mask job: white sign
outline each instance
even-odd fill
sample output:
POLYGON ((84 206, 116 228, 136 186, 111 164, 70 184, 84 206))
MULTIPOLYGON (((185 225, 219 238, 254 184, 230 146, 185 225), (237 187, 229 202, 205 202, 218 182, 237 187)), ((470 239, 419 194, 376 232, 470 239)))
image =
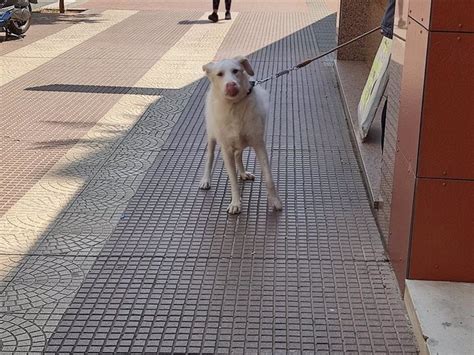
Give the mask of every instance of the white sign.
POLYGON ((388 65, 390 60, 392 40, 386 37, 383 37, 370 71, 369 75, 360 99, 358 107, 358 117, 360 138, 364 141, 368 134, 371 125, 373 121, 378 107, 386 87, 388 80, 388 65))

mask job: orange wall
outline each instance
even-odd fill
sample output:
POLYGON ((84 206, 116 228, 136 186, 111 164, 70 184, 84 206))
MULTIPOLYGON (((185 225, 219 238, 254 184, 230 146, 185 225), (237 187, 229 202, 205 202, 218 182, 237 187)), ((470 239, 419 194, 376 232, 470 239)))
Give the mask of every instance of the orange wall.
POLYGON ((398 137, 390 228, 389 252, 401 286, 406 278, 429 280, 461 281, 474 282, 474 158, 474 50, 474 1, 454 0, 418 0, 410 2, 409 19, 402 84, 398 137))

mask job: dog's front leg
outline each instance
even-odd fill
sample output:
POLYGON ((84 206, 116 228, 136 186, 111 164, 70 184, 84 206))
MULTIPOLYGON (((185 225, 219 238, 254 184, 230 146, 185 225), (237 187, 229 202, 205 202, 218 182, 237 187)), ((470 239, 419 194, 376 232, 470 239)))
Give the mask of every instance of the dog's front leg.
POLYGON ((277 192, 275 186, 272 176, 268 157, 265 145, 264 144, 260 144, 254 147, 258 160, 261 166, 262 171, 266 185, 268 193, 268 197, 270 205, 276 210, 282 210, 282 204, 277 192))
POLYGON ((211 176, 213 163, 214 159, 214 155, 216 144, 216 140, 213 138, 209 138, 208 140, 207 155, 207 159, 203 176, 200 183, 200 188, 206 190, 210 189, 211 185, 211 176))
POLYGON ((246 171, 243 162, 242 158, 243 152, 242 150, 237 150, 235 153, 235 157, 239 175, 242 180, 255 180, 255 175, 254 175, 250 172, 246 171))
POLYGON ((231 202, 226 211, 231 214, 236 214, 240 213, 241 207, 240 194, 238 182, 235 162, 235 158, 234 154, 231 149, 223 149, 223 156, 225 165, 229 178, 231 186, 232 198, 231 202))

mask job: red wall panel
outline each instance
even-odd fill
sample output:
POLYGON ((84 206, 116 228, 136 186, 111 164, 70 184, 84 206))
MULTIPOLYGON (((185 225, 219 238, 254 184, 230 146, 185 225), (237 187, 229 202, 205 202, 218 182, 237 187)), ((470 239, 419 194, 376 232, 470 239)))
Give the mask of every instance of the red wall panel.
POLYGON ((474 33, 468 33, 474 31, 474 1, 434 0, 410 1, 410 13, 400 98, 400 108, 394 178, 390 221, 389 254, 402 289, 406 278, 428 280, 441 280, 474 282, 474 69, 474 33))
POLYGON ((414 217, 411 246, 409 278, 415 279, 474 282, 474 181, 447 180, 437 179, 417 179, 414 209, 414 217))
POLYGON ((397 139, 399 148, 407 159, 412 169, 415 171, 417 165, 418 149, 423 99, 426 62, 426 55, 428 43, 428 31, 412 20, 409 20, 405 53, 405 57, 400 98, 401 104, 398 125, 398 137, 397 139))
POLYGON ((426 73, 421 132, 418 175, 424 177, 439 177, 459 179, 474 179, 474 34, 468 33, 431 32, 430 37, 430 42, 426 73))
POLYGON ((409 4, 409 15, 426 28, 432 31, 447 31, 451 32, 455 31, 460 32, 474 32, 474 1, 470 0, 411 0, 409 4))
MULTIPOLYGON (((455 31, 474 32, 474 0, 431 0, 431 20, 430 29, 434 31, 455 31)), ((419 0, 412 1, 410 2, 415 2, 419 0)))

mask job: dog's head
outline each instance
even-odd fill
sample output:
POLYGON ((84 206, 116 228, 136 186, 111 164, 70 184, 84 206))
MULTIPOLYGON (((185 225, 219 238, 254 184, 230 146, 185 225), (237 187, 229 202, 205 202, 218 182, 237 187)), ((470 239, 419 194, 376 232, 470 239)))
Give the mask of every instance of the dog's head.
POLYGON ((213 89, 224 98, 231 101, 238 101, 245 96, 250 88, 250 85, 248 75, 253 76, 254 72, 247 58, 243 57, 235 57, 237 58, 223 60, 218 62, 212 62, 203 66, 203 70, 211 82, 213 89))

